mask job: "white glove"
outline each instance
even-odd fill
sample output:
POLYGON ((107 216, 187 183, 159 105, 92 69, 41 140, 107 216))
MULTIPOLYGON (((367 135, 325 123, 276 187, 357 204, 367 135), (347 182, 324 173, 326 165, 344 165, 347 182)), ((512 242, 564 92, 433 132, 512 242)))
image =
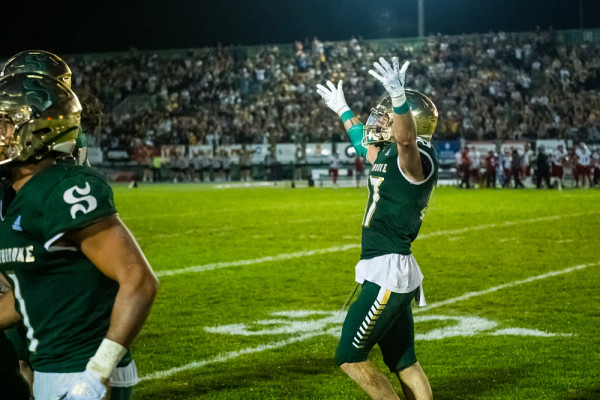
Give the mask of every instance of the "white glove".
POLYGON ((369 69, 369 74, 379 80, 383 85, 391 97, 392 103, 394 107, 401 107, 406 102, 406 98, 404 86, 406 71, 410 63, 409 61, 406 61, 400 70, 397 56, 392 58, 393 68, 383 57, 379 57, 379 62, 374 62, 374 66, 379 73, 369 69))
POLYGON ((73 379, 68 386, 61 390, 58 396, 58 400, 101 400, 105 399, 107 388, 101 383, 100 378, 90 371, 86 370, 73 379))
POLYGON ((339 80, 337 88, 335 86, 332 82, 328 81, 326 83, 328 87, 327 88, 320 84, 317 84, 317 92, 323 99, 328 107, 335 112, 341 117, 342 114, 347 111, 350 110, 345 100, 343 91, 342 87, 343 81, 339 80))

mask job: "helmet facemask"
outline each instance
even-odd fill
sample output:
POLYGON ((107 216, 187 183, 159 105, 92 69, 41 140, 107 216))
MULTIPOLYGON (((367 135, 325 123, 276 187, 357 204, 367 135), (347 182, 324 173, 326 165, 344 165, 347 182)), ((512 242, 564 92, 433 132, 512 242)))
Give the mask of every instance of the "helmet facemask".
POLYGON ((362 145, 366 147, 370 145, 382 146, 393 141, 394 139, 392 128, 392 116, 388 111, 384 105, 381 102, 379 105, 371 109, 371 113, 366 123, 363 127, 363 134, 362 145))

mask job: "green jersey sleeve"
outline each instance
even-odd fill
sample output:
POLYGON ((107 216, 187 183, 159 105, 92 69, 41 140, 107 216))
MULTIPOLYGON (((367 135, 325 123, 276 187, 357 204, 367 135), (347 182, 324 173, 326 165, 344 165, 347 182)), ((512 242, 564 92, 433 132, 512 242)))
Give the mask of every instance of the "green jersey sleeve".
POLYGON ((112 190, 108 183, 96 173, 91 173, 86 167, 78 167, 76 171, 58 182, 45 200, 43 216, 44 220, 43 225, 44 239, 48 241, 55 239, 68 230, 82 228, 108 216, 116 213, 112 190))

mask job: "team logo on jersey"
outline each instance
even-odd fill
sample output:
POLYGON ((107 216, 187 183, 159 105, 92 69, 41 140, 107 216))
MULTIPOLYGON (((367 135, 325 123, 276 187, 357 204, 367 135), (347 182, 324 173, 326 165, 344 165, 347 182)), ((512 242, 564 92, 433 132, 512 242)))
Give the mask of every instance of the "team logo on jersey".
POLYGON ((63 196, 64 201, 69 204, 73 204, 70 210, 70 213, 73 219, 75 219, 78 212, 82 212, 86 214, 96 209, 97 207, 97 201, 95 197, 89 194, 91 190, 90 186, 88 182, 86 182, 83 188, 77 187, 79 186, 74 186, 66 190, 63 196), (79 195, 84 197, 76 197, 75 192, 79 195), (87 207, 83 204, 87 202, 87 207))
POLYGON ((17 216, 17 217, 12 225, 12 229, 17 231, 21 231, 23 230, 21 226, 21 215, 17 216))

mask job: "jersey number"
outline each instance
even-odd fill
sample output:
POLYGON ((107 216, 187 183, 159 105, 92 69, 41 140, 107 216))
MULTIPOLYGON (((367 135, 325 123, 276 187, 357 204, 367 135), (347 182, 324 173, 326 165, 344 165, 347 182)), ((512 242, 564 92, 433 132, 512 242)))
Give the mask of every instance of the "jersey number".
POLYGON ((27 330, 26 335, 29 341, 29 346, 28 348, 30 352, 35 352, 37 348, 38 344, 38 340, 34 336, 34 330, 30 322, 29 317, 26 310, 25 302, 22 296, 19 283, 16 276, 15 272, 8 272, 9 277, 12 279, 14 287, 14 293, 15 297, 19 303, 20 309, 24 324, 27 330))
POLYGON ((373 215, 375 211, 376 204, 380 197, 379 192, 379 187, 384 180, 384 177, 377 177, 369 176, 370 182, 373 189, 373 193, 372 200, 370 205, 367 209, 364 216, 363 221, 363 227, 369 227, 370 222, 373 215))

